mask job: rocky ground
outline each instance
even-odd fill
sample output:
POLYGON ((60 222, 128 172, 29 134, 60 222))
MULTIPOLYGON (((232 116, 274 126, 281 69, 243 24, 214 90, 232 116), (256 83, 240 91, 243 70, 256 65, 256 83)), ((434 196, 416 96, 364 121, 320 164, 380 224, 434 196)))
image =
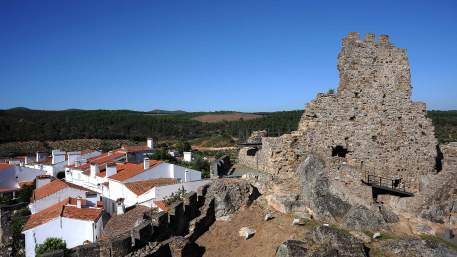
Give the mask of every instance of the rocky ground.
POLYGON ((210 230, 200 237, 196 242, 200 246, 205 247, 205 252, 203 256, 214 257, 228 257, 251 256, 253 257, 274 256, 277 248, 283 241, 291 239, 299 239, 304 238, 305 234, 310 231, 311 225, 303 226, 292 225, 293 215, 287 215, 274 212, 273 215, 274 218, 268 221, 264 221, 264 217, 268 210, 261 207, 259 203, 255 203, 251 206, 240 210, 227 221, 218 220, 211 226, 210 230), (250 239, 246 240, 239 236, 239 230, 243 227, 255 228, 256 232, 250 239))

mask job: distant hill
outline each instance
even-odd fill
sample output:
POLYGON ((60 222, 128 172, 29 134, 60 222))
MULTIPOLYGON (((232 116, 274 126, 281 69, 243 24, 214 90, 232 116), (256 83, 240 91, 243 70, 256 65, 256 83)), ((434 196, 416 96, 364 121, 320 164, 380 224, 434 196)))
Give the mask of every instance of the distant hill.
POLYGON ((156 109, 151 111, 150 111, 147 113, 156 114, 179 114, 186 113, 186 111, 180 110, 171 110, 173 111, 166 110, 156 109))
POLYGON ((171 139, 193 140, 199 138, 205 138, 225 134, 242 140, 254 130, 265 129, 269 130, 273 136, 289 132, 296 129, 302 111, 296 111, 265 113, 261 115, 237 113, 233 116, 233 112, 205 112, 161 111, 156 113, 125 110, 77 110, 77 109, 57 111, 34 110, 23 108, 15 108, 6 110, 0 110, 0 142, 7 142, 36 140, 43 141, 47 140, 88 139, 92 138, 103 139, 115 139, 144 140, 145 137, 152 136, 162 140, 171 139), (219 122, 214 115, 224 117, 228 113, 230 117, 246 117, 246 120, 233 119, 227 122, 219 122), (200 121, 193 118, 210 114, 210 122, 200 121))
MULTIPOLYGON (((76 109, 57 111, 33 110, 25 108, 14 108, 6 110, 0 110, 0 143, 20 141, 39 140, 37 141, 76 139, 123 139, 137 141, 143 141, 145 137, 153 136, 161 140, 189 140, 204 139, 206 145, 218 141, 226 145, 230 143, 232 138, 242 141, 254 130, 266 129, 271 136, 277 136, 297 129, 303 110, 275 112, 257 113, 244 113, 227 111, 215 112, 194 112, 157 110, 150 112, 142 112, 127 110, 80 110, 76 109)), ((440 142, 457 141, 457 111, 429 111, 428 116, 433 120, 436 135, 440 142)))

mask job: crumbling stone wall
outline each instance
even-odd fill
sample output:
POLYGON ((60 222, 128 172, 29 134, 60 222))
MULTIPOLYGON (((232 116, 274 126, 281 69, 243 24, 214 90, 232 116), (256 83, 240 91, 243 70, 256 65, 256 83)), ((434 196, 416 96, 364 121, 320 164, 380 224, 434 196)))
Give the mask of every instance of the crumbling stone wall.
POLYGON ((406 50, 394 46, 386 35, 381 35, 377 41, 373 33, 360 40, 358 33, 351 32, 343 41, 341 50, 338 56, 338 68, 340 76, 339 88, 335 94, 320 94, 306 106, 297 131, 278 137, 262 137, 262 149, 257 152, 255 158, 244 156, 246 149, 240 151, 240 162, 253 168, 286 177, 293 175, 298 165, 310 151, 324 159, 331 170, 342 170, 345 166, 357 171, 353 175, 360 178, 367 172, 389 178, 401 176, 413 192, 419 190, 419 176, 435 172, 436 150, 437 141, 434 135, 434 129, 430 119, 426 118, 426 107, 424 103, 411 101, 410 70, 406 50))

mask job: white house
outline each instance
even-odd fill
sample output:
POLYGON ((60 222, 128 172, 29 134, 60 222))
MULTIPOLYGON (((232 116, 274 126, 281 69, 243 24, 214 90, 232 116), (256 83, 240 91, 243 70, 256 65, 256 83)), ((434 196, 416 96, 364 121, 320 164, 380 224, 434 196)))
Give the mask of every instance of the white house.
POLYGON ((20 189, 23 184, 29 183, 33 183, 33 182, 37 176, 44 175, 45 173, 44 171, 30 168, 21 166, 11 165, 4 163, 0 163, 0 193, 14 192, 20 189))
POLYGON ((36 188, 33 192, 31 199, 31 203, 29 204, 29 208, 32 214, 39 212, 68 198, 79 198, 87 200, 87 204, 95 206, 100 199, 99 195, 95 192, 77 185, 64 181, 57 179, 52 180, 48 177, 38 177, 36 181, 36 188))
POLYGON ((117 211, 117 199, 123 199, 124 208, 130 207, 136 204, 142 204, 150 207, 154 207, 153 200, 160 200, 170 195, 183 187, 188 191, 194 191, 200 185, 207 182, 201 180, 201 172, 173 164, 152 160, 145 158, 142 165, 129 163, 125 164, 120 164, 114 167, 103 186, 102 194, 106 211, 112 214, 117 211))
POLYGON ((30 161, 27 157, 24 166, 45 171, 47 175, 58 177, 64 177, 65 165, 73 163, 78 160, 80 161, 88 159, 101 154, 100 152, 92 150, 87 150, 75 152, 69 152, 68 154, 65 152, 57 149, 52 151, 51 156, 48 156, 47 153, 37 151, 35 161, 30 161))
POLYGON ((42 244, 48 237, 56 237, 64 240, 68 248, 72 248, 83 244, 86 242, 94 242, 98 240, 102 234, 103 228, 102 220, 103 208, 95 207, 89 207, 85 205, 85 201, 80 199, 68 198, 37 213, 31 215, 23 228, 22 232, 25 236, 25 249, 27 257, 35 257, 35 249, 38 244, 42 244))
POLYGON ((73 183, 100 193, 102 189, 102 184, 107 181, 106 178, 106 174, 110 175, 110 169, 109 164, 116 162, 122 162, 127 160, 127 152, 120 150, 114 150, 89 159, 88 158, 87 163, 81 163, 77 161, 70 165, 66 165, 65 180, 69 182, 73 183))

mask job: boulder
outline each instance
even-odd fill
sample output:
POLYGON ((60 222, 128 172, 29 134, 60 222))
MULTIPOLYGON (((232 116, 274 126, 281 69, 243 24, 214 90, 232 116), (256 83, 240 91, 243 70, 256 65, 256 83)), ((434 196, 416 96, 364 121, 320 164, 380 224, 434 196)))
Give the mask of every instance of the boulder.
POLYGON ((367 256, 365 252, 365 248, 361 240, 356 238, 346 231, 328 226, 322 226, 322 225, 315 228, 312 233, 313 237, 313 241, 317 243, 322 245, 321 249, 325 249, 325 253, 329 254, 336 251, 338 255, 325 255, 328 256, 344 256, 359 257, 363 257, 367 256))
POLYGON ((359 231, 350 231, 350 234, 353 236, 357 239, 361 241, 366 244, 370 243, 372 241, 370 236, 369 236, 363 232, 359 231))
POLYGON ((206 199, 207 205, 214 198, 215 217, 218 218, 231 215, 240 209, 250 205, 259 195, 258 191, 245 180, 237 179, 218 179, 213 182, 207 189, 206 199))
POLYGON ((350 229, 359 230, 370 230, 382 228, 386 227, 386 223, 381 213, 376 210, 371 210, 366 207, 361 205, 353 206, 349 211, 344 217, 342 224, 346 227, 350 229))
POLYGON ((334 223, 341 219, 350 209, 351 205, 347 202, 331 192, 329 188, 330 184, 329 179, 325 171, 325 166, 323 161, 312 155, 310 155, 297 167, 297 172, 302 190, 302 198, 310 207, 313 211, 314 216, 318 219, 329 222, 334 223))
POLYGON ((256 232, 256 230, 248 227, 242 227, 239 231, 239 236, 244 237, 245 240, 247 240, 253 236, 256 232))
POLYGON ((305 242, 297 240, 288 240, 279 245, 279 246, 276 251, 276 253, 275 257, 299 257, 306 256, 307 252, 308 252, 307 248, 308 248, 305 242))
POLYGON ((264 221, 268 221, 274 218, 272 214, 271 213, 267 213, 264 218, 264 221))
POLYGON ((383 218, 386 223, 398 223, 400 220, 398 216, 391 210, 385 206, 384 205, 380 205, 379 208, 379 210, 383 218))
POLYGON ((375 239, 380 238, 382 236, 380 232, 377 232, 373 234, 372 238, 375 239))
POLYGON ((292 225, 305 225, 307 221, 305 220, 307 219, 301 218, 294 218, 292 222, 292 225))
POLYGON ((408 238, 399 239, 380 241, 380 249, 387 255, 389 254, 393 256, 404 256, 427 257, 433 256, 436 257, 457 257, 457 252, 439 241, 439 240, 430 239, 408 238))

